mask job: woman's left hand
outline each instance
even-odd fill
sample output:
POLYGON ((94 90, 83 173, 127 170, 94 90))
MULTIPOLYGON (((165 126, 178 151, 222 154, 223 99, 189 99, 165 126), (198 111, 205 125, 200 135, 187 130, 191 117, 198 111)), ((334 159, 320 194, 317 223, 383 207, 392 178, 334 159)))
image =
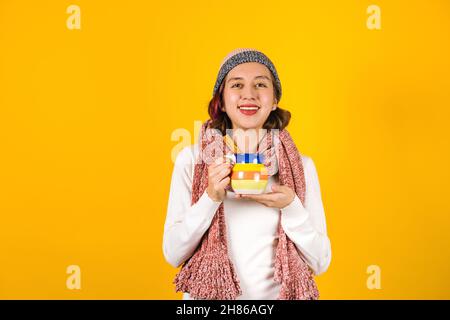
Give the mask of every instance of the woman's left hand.
POLYGON ((273 192, 261 194, 254 194, 256 195, 248 194, 236 194, 236 199, 250 199, 258 202, 268 207, 272 207, 281 209, 291 204, 295 197, 295 193, 289 186, 283 185, 275 185, 275 184, 271 186, 273 192))

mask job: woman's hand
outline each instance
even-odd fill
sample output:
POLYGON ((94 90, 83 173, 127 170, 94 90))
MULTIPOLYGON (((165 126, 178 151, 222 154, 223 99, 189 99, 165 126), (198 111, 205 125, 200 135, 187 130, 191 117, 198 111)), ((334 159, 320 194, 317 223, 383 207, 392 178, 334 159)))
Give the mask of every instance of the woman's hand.
POLYGON ((236 194, 236 198, 241 199, 250 199, 258 202, 268 207, 272 207, 282 209, 292 203, 295 197, 295 193, 289 186, 281 185, 272 185, 272 192, 263 194, 250 195, 252 194, 236 194))
POLYGON ((223 158, 218 158, 214 163, 208 166, 208 185, 206 191, 208 195, 212 200, 216 202, 222 202, 226 195, 226 191, 225 189, 230 182, 231 165, 229 163, 225 163, 223 158))

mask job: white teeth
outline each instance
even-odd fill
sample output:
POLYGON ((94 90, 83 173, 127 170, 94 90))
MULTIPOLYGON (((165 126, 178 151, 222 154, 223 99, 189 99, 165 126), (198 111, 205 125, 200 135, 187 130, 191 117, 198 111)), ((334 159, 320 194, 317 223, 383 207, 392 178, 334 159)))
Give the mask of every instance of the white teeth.
POLYGON ((257 110, 260 108, 256 107, 239 107, 240 109, 245 110, 257 110))

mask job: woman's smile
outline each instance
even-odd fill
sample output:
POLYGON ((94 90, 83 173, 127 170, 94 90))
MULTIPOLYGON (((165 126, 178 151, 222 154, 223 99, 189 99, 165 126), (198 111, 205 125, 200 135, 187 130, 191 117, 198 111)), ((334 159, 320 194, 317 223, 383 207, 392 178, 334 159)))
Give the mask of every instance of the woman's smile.
POLYGON ((257 113, 260 108, 260 107, 254 104, 243 104, 239 106, 238 107, 239 111, 243 114, 247 116, 251 116, 257 113))

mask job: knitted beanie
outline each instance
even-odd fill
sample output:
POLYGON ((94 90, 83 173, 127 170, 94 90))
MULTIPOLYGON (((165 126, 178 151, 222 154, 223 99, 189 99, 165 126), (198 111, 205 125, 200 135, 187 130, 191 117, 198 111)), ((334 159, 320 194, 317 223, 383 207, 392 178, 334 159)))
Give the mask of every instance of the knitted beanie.
POLYGON ((238 48, 229 53, 223 60, 221 64, 217 78, 214 86, 213 93, 213 97, 219 88, 222 82, 230 70, 231 70, 238 65, 244 63, 253 62, 257 62, 262 64, 266 66, 271 72, 275 80, 275 85, 277 89, 277 94, 276 98, 278 102, 280 101, 282 92, 280 79, 279 78, 275 67, 271 60, 263 53, 255 49, 247 48, 238 48))

